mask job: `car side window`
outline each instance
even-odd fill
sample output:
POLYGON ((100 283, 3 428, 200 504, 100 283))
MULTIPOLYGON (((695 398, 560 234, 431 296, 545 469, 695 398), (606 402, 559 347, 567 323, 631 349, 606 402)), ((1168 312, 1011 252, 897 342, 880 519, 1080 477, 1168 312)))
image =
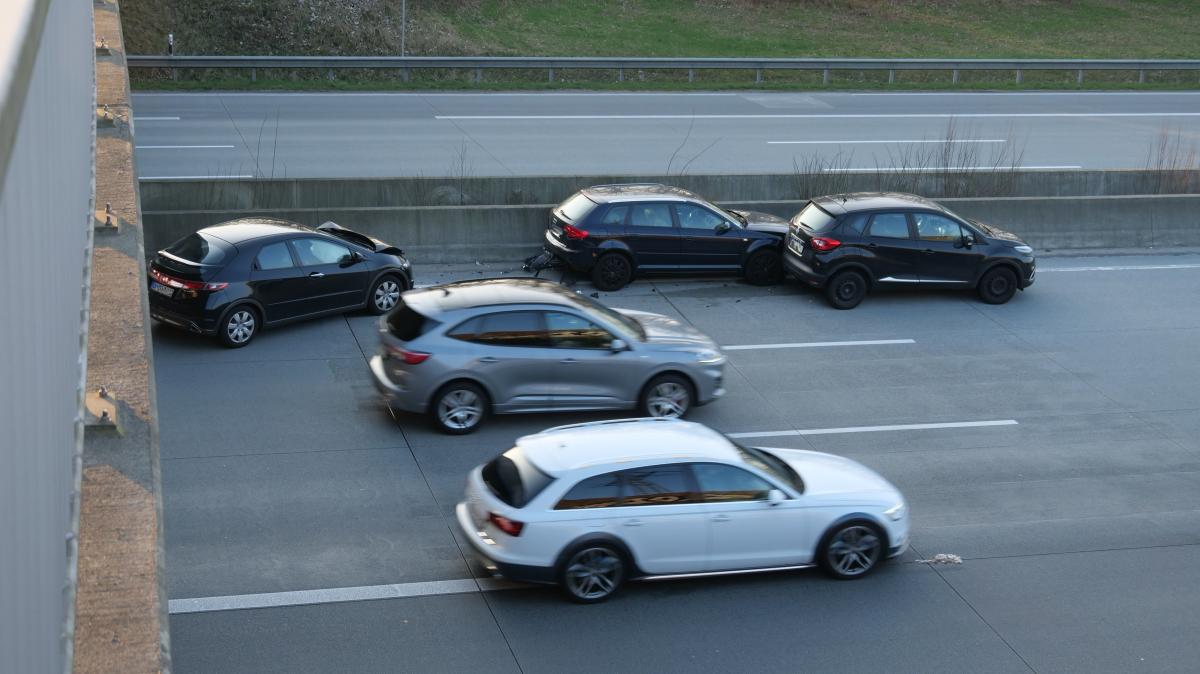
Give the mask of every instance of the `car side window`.
POLYGON ((610 349, 612 344, 613 336, 606 330, 583 318, 576 315, 563 312, 546 312, 545 319, 550 339, 554 347, 561 348, 592 349, 610 349))
POLYGON ((765 480, 743 469, 725 464, 707 463, 699 463, 691 465, 700 490, 701 502, 716 503, 766 500, 770 491, 775 487, 765 480))
POLYGON ((448 330, 445 335, 449 337, 465 341, 475 341, 475 337, 482 332, 484 316, 477 316, 467 320, 448 330))
POLYGON ((619 205, 615 206, 611 206, 605 214, 600 223, 601 225, 618 226, 623 226, 627 218, 629 211, 629 205, 619 205))
POLYGON ((630 222, 630 226, 641 227, 670 228, 674 227, 669 204, 662 203, 633 204, 630 222))
POLYGON ((870 214, 862 213, 858 213, 847 216, 844 226, 847 230, 859 235, 863 235, 870 214))
POLYGON ((959 223, 944 216, 931 213, 913 213, 918 236, 921 240, 957 242, 962 238, 963 232, 959 223))
POLYGON ((621 471, 625 484, 625 494, 621 506, 639 506, 683 504, 696 502, 688 467, 684 464, 665 464, 621 471))
POLYGON ((496 312, 483 317, 482 325, 471 341, 495 346, 514 347, 545 347, 550 345, 549 337, 543 324, 541 312, 531 311, 496 312))
POLYGON ((713 229, 726 220, 722 217, 703 207, 693 204, 676 204, 674 208, 681 228, 694 229, 713 229))
POLYGON ((261 248, 256 259, 257 268, 260 270, 271 270, 284 269, 294 267, 294 262, 290 253, 286 242, 279 242, 266 245, 261 248))
POLYGON ((910 238, 907 217, 904 213, 882 213, 874 215, 871 219, 869 227, 869 235, 873 237, 885 238, 906 239, 910 238))
POLYGON ((350 257, 350 250, 345 246, 328 241, 312 238, 301 238, 293 240, 292 244, 303 266, 314 266, 332 264, 337 264, 350 257))
POLYGON ((612 472, 584 479, 571 488, 555 506, 555 510, 593 509, 620 506, 623 494, 622 480, 619 472, 612 472))

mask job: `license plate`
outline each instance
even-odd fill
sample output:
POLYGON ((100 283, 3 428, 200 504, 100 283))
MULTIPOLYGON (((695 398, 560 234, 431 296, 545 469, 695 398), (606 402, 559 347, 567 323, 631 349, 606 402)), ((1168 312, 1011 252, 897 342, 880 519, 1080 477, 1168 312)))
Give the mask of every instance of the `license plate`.
POLYGON ((802 241, 793 237, 789 242, 789 248, 794 252, 798 254, 802 254, 804 245, 802 241))
POLYGON ((166 286, 155 281, 151 281, 150 286, 151 290, 168 297, 173 296, 174 290, 173 288, 166 286))

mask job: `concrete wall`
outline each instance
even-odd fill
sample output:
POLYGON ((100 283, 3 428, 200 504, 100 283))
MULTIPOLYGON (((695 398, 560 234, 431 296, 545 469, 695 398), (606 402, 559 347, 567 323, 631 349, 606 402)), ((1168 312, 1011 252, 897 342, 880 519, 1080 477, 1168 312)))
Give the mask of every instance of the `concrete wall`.
POLYGON ((0 245, 0 369, 5 383, 0 396, 0 631, 0 673, 69 672, 75 576, 75 500, 78 493, 78 464, 82 438, 81 411, 87 271, 91 250, 92 149, 94 141, 92 3, 75 0, 5 0, 0 3, 0 32, 5 38, 0 48, 0 245))

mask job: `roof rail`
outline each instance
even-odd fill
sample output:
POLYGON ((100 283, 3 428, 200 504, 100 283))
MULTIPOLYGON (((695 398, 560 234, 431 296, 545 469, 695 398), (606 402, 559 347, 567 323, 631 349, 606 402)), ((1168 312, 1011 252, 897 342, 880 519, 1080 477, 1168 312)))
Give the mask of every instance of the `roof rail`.
POLYGON ((591 185, 583 189, 588 189, 604 187, 672 187, 665 184, 653 182, 632 182, 628 183, 615 183, 591 185))
POLYGON ((549 428, 542 431, 538 434, 550 433, 574 429, 594 427, 617 424, 646 423, 672 423, 682 421, 676 418, 656 417, 643 417, 641 418, 629 418, 595 421, 564 425, 549 428))

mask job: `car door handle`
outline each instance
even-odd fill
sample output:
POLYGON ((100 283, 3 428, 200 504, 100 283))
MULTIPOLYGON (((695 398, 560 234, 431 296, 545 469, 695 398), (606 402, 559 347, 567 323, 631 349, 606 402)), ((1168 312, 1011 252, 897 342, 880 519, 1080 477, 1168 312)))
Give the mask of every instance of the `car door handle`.
POLYGON ((326 275, 325 274, 321 272, 311 272, 309 275, 310 278, 322 278, 326 275))
POLYGON ((725 522, 730 521, 731 518, 727 515, 714 515, 711 519, 711 521, 716 522, 725 522))
POLYGON ((488 357, 483 357, 478 360, 478 362, 483 363, 494 363, 499 362, 498 358, 487 356, 488 357))
POLYGON ((922 252, 927 255, 933 255, 935 251, 931 249, 926 249, 922 252))
POLYGON ((869 248, 877 248, 878 246, 877 244, 872 242, 873 243, 868 243, 867 246, 869 248))
POLYGON ((565 358, 560 360, 560 363, 565 364, 572 364, 578 362, 576 359, 572 358, 565 358))
POLYGON ((631 519, 633 520, 628 520, 623 523, 625 527, 626 526, 633 527, 641 526, 645 523, 643 521, 636 519, 631 519))

